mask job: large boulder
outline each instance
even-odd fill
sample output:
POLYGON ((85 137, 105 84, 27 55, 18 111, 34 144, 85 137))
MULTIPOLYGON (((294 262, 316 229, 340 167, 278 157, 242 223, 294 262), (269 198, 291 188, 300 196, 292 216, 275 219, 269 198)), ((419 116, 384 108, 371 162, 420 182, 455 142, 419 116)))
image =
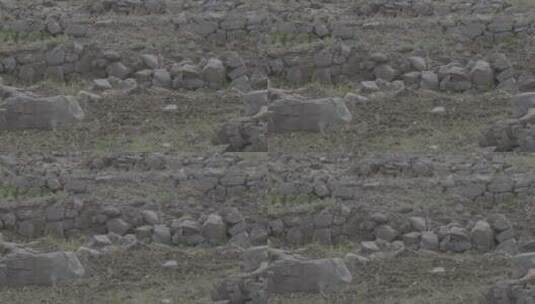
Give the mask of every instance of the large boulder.
POLYGON ((338 127, 352 120, 352 115, 346 106, 345 102, 340 98, 325 98, 321 99, 304 100, 292 99, 283 99, 275 101, 268 106, 269 111, 273 113, 268 128, 269 132, 278 133, 297 131, 322 132, 332 128, 338 127))
POLYGON ((485 221, 478 221, 475 225, 471 231, 472 242, 477 250, 484 252, 487 252, 494 248, 495 245, 494 238, 495 237, 494 232, 489 223, 485 221))
POLYGON ((524 93, 515 95, 512 99, 513 110, 513 114, 514 118, 519 118, 527 114, 529 109, 531 108, 535 108, 535 92, 530 92, 528 93, 524 93))
POLYGON ((215 58, 211 58, 204 67, 202 71, 203 76, 205 81, 209 87, 214 89, 218 89, 222 88, 225 84, 226 80, 226 70, 224 65, 221 60, 215 58))
POLYGON ((9 254, 0 260, 0 286, 18 287, 35 285, 44 286, 53 286, 68 282, 80 278, 85 274, 85 270, 74 253, 70 252, 55 252, 38 254, 22 251, 9 254))
POLYGON ((268 266, 268 291, 273 293, 280 294, 300 292, 305 292, 316 293, 333 291, 345 286, 352 282, 352 277, 343 260, 338 258, 309 260, 290 257, 286 257, 274 262, 268 266))
POLYGON ((477 60, 474 64, 470 71, 470 75, 472 82, 477 89, 482 91, 491 89, 495 86, 494 72, 491 66, 488 62, 481 60, 477 60))
POLYGON ((242 304, 249 303, 253 304, 267 303, 268 296, 272 294, 305 293, 326 293, 339 290, 352 282, 352 276, 342 259, 337 258, 327 259, 309 259, 265 246, 248 248, 243 254, 240 266, 242 273, 229 277, 222 281, 217 283, 212 293, 212 299, 224 303, 242 304))
POLYGON ((0 100, 0 129, 6 129, 10 130, 21 129, 52 129, 68 125, 81 120, 85 117, 84 111, 82 109, 76 98, 72 96, 64 96, 60 95, 51 97, 38 97, 31 95, 22 93, 15 93, 2 101, 0 100))

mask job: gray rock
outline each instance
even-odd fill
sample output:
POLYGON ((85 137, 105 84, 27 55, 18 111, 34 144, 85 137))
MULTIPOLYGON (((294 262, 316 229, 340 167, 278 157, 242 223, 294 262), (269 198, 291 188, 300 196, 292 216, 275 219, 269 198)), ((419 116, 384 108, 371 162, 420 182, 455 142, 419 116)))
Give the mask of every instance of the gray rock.
POLYGON ((106 50, 108 51, 104 51, 103 54, 104 59, 105 59, 111 62, 116 62, 120 60, 121 58, 121 56, 119 52, 111 50, 106 50))
POLYGON ((323 293, 336 291, 346 286, 352 282, 352 276, 342 259, 336 258, 332 259, 302 260, 289 257, 275 261, 268 266, 268 274, 267 278, 268 282, 268 291, 277 294, 283 294, 300 292, 323 293))
POLYGON ((513 109, 513 117, 515 118, 519 118, 527 114, 528 113, 528 109, 533 108, 535 107, 535 92, 532 92, 528 93, 523 93, 515 95, 512 99, 513 109))
POLYGON ((0 261, 0 285, 14 287, 19 287, 35 285, 44 286, 54 286, 70 282, 81 277, 85 274, 85 270, 74 253, 70 252, 54 252, 41 254, 37 254, 26 252, 16 252, 3 257, 0 261))
POLYGON ((71 96, 35 97, 27 95, 19 94, 11 97, 6 98, 0 106, 0 129, 6 129, 10 130, 19 129, 53 129, 67 126, 84 119, 85 114, 75 97, 71 96))
POLYGON ((267 106, 270 102, 269 98, 269 94, 267 90, 261 90, 257 91, 252 91, 247 93, 242 96, 242 99, 245 105, 245 115, 248 116, 254 115, 259 112, 262 106, 267 106))
POLYGON ((298 131, 324 132, 329 129, 337 127, 352 120, 352 115, 341 98, 323 98, 325 99, 303 100, 278 100, 269 105, 268 110, 273 113, 268 125, 269 132, 280 133, 298 131))
POLYGON ((150 69, 158 69, 160 66, 158 56, 149 54, 143 54, 145 55, 141 55, 141 59, 146 67, 150 69))
POLYGON ((151 85, 152 83, 153 74, 154 74, 153 70, 147 69, 139 71, 137 71, 134 75, 134 77, 138 83, 145 85, 151 85))
POLYGON ((151 210, 143 210, 141 213, 142 216, 145 223, 149 225, 154 225, 159 224, 160 221, 157 213, 151 210))
POLYGON ((46 29, 50 34, 55 35, 60 34, 63 30, 63 29, 60 24, 60 23, 52 19, 50 19, 46 21, 46 29))
POLYGON ((410 223, 412 228, 415 231, 422 232, 426 230, 427 228, 426 222, 425 218, 421 217, 410 217, 409 220, 410 223))
POLYGON ((470 76, 473 83, 478 90, 488 90, 493 88, 495 84, 494 76, 494 72, 489 63, 483 60, 479 60, 475 62, 475 63, 470 72, 470 76))
POLYGON ((387 81, 393 81, 396 77, 398 73, 394 68, 387 64, 383 64, 376 66, 373 72, 375 76, 377 79, 381 79, 387 81))
POLYGON ((419 232, 411 232, 403 235, 402 238, 404 245, 410 247, 414 247, 419 246, 421 239, 421 233, 419 232))
POLYGON ((332 237, 332 233, 331 229, 327 228, 322 228, 324 229, 316 229, 313 234, 313 241, 318 243, 322 245, 329 246, 333 245, 332 237))
POLYGON ((507 240, 502 242, 496 247, 495 252, 501 254, 508 255, 506 256, 511 256, 515 255, 519 253, 519 248, 517 243, 515 239, 509 239, 507 240))
POLYGON ((111 241, 107 235, 95 235, 91 237, 87 243, 86 247, 93 249, 99 249, 112 245, 111 241))
POLYGON ((210 88, 216 89, 220 89, 225 85, 226 79, 226 70, 224 64, 220 60, 215 58, 211 58, 204 67, 202 71, 203 78, 210 88))
POLYGON ((257 224, 253 226, 253 227, 249 233, 249 238, 252 244, 255 245, 261 245, 266 243, 268 238, 268 232, 266 228, 262 225, 257 224))
POLYGON ((253 88, 250 81, 248 76, 247 75, 243 75, 233 80, 230 85, 231 87, 236 89, 241 92, 245 92, 245 93, 249 92, 253 90, 253 88))
POLYGON ((136 228, 135 231, 136 238, 142 241, 147 241, 152 239, 153 231, 153 227, 149 225, 145 225, 136 228))
POLYGON ((422 89, 431 90, 438 90, 439 88, 439 82, 438 75, 435 73, 431 71, 423 71, 421 74, 420 88, 422 89))
POLYGON ((408 60, 411 66, 414 70, 419 71, 421 72, 426 70, 427 68, 426 60, 424 58, 416 56, 411 56, 413 57, 409 57, 408 60))
POLYGON ((415 72, 409 72, 402 75, 402 81, 408 86, 419 86, 421 81, 421 77, 422 73, 417 71, 413 71, 415 72))
POLYGON ((165 88, 171 88, 172 84, 172 81, 170 73, 165 69, 157 69, 153 71, 153 78, 152 82, 153 86, 165 88))
POLYGON ((222 125, 220 129, 216 133, 212 140, 212 144, 217 145, 227 145, 225 152, 267 152, 268 148, 266 135, 267 131, 267 127, 263 119, 258 117, 263 116, 263 111, 252 117, 246 117, 232 120, 222 125))
POLYGON ((241 256, 240 263, 240 270, 243 272, 251 272, 259 268, 261 264, 270 260, 270 255, 268 246, 258 246, 256 247, 252 247, 244 251, 241 256))
POLYGON ((524 276, 529 270, 535 268, 535 252, 527 252, 529 253, 524 253, 516 255, 512 257, 513 264, 515 265, 515 277, 519 278, 520 277, 524 276))
POLYGON ((439 239, 437 235, 434 232, 430 231, 426 231, 421 234, 420 248, 425 250, 436 251, 439 249, 439 239))
POLYGON ((116 77, 120 79, 127 79, 131 72, 131 70, 122 63, 120 62, 114 62, 108 66, 107 71, 108 75, 111 76, 116 77))
POLYGON ((439 69, 440 89, 446 91, 459 92, 463 92, 471 88, 472 84, 470 76, 466 68, 460 66, 455 63, 444 66, 439 69))
POLYGON ((499 243, 512 239, 514 239, 515 235, 514 229, 508 229, 496 235, 496 241, 499 243))
POLYGON ((65 50, 62 46, 58 46, 54 48, 53 48, 46 53, 46 61, 49 66, 55 66, 63 64, 65 61, 66 53, 65 55, 65 50))
POLYGON ((160 243, 169 245, 170 243, 171 245, 171 232, 169 228, 165 225, 154 225, 152 239, 155 243, 160 243))
POLYGON ((375 234, 378 239, 384 240, 390 242, 394 241, 399 235, 399 232, 388 225, 381 225, 375 228, 375 234))
POLYGON ((17 66, 17 62, 15 58, 13 57, 6 57, 1 60, 2 65, 5 71, 6 72, 10 72, 8 73, 15 71, 15 70, 17 66))
POLYGON ((171 270, 175 270, 178 269, 178 262, 175 260, 168 260, 162 264, 162 268, 171 270))
POLYGON ((230 225, 234 225, 244 221, 244 217, 238 209, 234 207, 228 207, 230 208, 225 208, 222 212, 222 217, 225 223, 229 224, 230 225))
POLYGON ((511 68, 512 64, 504 53, 497 53, 492 55, 490 59, 493 70, 494 68, 497 72, 501 72, 511 68))
POLYGON ((471 232, 471 238, 475 248, 480 251, 487 252, 494 248, 494 232, 489 224, 485 221, 480 221, 476 222, 476 223, 471 232))
POLYGON ((237 52, 230 52, 226 54, 224 60, 225 65, 231 69, 236 69, 245 66, 245 62, 243 60, 237 52))
POLYGON ((376 223, 380 225, 382 224, 386 224, 388 221, 388 217, 386 214, 377 212, 371 215, 371 219, 376 223))
POLYGON ((122 219, 120 218, 115 218, 110 220, 106 222, 107 229, 108 231, 122 236, 126 234, 131 228, 130 224, 129 224, 122 219))
POLYGON ((353 253, 347 253, 344 258, 344 261, 348 269, 349 269, 351 273, 358 273, 358 272, 362 267, 370 262, 370 259, 367 258, 353 253))
POLYGON ((380 64, 388 62, 388 57, 386 54, 379 52, 377 52, 370 55, 370 59, 376 63, 378 63, 380 64))
POLYGON ((363 81, 359 84, 361 84, 361 92, 365 94, 374 93, 374 92, 378 92, 380 89, 376 82, 377 81, 363 81))
POLYGON ((525 77, 527 78, 520 79, 518 85, 518 90, 521 92, 531 92, 535 91, 535 77, 525 77))
POLYGON ((182 218, 184 219, 174 220, 171 226, 175 232, 173 236, 172 240, 174 244, 182 244, 192 246, 194 246, 204 242, 204 238, 201 234, 202 227, 198 222, 189 218, 182 218))
POLYGON ((345 103, 351 105, 364 104, 368 102, 370 100, 366 97, 354 93, 348 92, 344 97, 345 103))
POLYGON ((128 78, 124 80, 120 80, 116 86, 126 94, 133 94, 138 92, 139 87, 136 80, 132 78, 128 78))
POLYGON ((364 255, 369 255, 380 251, 380 249, 376 242, 368 241, 362 241, 360 245, 360 253, 364 255))
POLYGON ((112 85, 110 83, 107 79, 94 79, 93 82, 93 89, 101 91, 106 90, 112 89, 112 85))
POLYGON ((249 233, 245 231, 243 231, 232 236, 228 243, 238 247, 244 248, 248 248, 252 246, 252 244, 250 240, 249 233))
POLYGON ((224 243, 227 239, 227 227, 220 215, 214 214, 210 214, 205 221, 202 226, 202 234, 206 240, 207 240, 211 243, 216 244, 220 244, 224 243))
POLYGON ((441 250, 445 251, 449 251, 457 253, 461 253, 466 251, 472 248, 472 245, 465 229, 455 226, 451 227, 441 242, 440 245, 441 250))

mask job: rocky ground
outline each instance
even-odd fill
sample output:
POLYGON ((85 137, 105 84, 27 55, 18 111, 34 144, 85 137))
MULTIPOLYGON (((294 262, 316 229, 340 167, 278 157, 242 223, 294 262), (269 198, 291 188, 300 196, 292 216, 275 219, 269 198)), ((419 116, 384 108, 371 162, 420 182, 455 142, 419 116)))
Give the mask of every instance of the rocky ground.
POLYGON ((535 4, 525 0, 379 0, 315 1, 155 0, 0 0, 0 302, 5 303, 211 303, 223 304, 308 303, 471 303, 510 304, 531 303, 535 297, 535 233, 534 229, 535 153, 535 4))

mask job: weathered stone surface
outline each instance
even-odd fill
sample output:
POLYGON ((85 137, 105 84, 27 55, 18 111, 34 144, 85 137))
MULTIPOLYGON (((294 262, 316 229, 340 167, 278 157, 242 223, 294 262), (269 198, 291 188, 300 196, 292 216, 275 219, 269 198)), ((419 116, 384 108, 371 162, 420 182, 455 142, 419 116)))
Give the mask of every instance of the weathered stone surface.
POLYGON ((426 230, 427 228, 426 222, 425 218, 421 217, 410 217, 409 220, 410 223, 412 228, 415 231, 422 232, 426 230))
POLYGON ((141 59, 147 68, 152 69, 158 69, 160 64, 158 56, 150 54, 143 54, 145 55, 141 55, 141 59))
POLYGON ((374 70, 374 74, 377 79, 381 79, 387 81, 393 81, 396 77, 398 73, 394 68, 387 64, 382 64, 377 66, 374 70))
POLYGON ((224 243, 227 239, 227 229, 226 225, 220 215, 214 214, 210 214, 202 226, 202 234, 206 239, 208 241, 215 244, 220 244, 224 243))
POLYGON ((159 224, 160 220, 158 215, 155 211, 149 210, 144 210, 141 212, 141 216, 142 216, 145 223, 149 225, 154 225, 159 224))
POLYGON ((515 95, 512 99, 513 111, 513 117, 515 118, 519 118, 527 114, 528 113, 528 109, 533 108, 535 107, 535 95, 534 91, 529 93, 524 93, 515 95))
POLYGON ((472 245, 468 236, 468 234, 464 228, 456 227, 458 226, 452 226, 449 230, 441 242, 440 245, 441 250, 445 251, 449 251, 457 253, 461 253, 472 248, 472 245))
POLYGON ((115 62, 108 66, 107 71, 108 75, 111 76, 116 77, 120 79, 127 79, 131 72, 131 69, 124 65, 123 63, 119 62, 115 62))
POLYGON ((268 90, 260 90, 258 91, 252 91, 247 93, 242 96, 242 99, 245 105, 245 115, 248 116, 255 115, 263 106, 267 106, 270 103, 268 90))
POLYGON ((106 223, 106 224, 108 231, 120 235, 124 235, 131 229, 131 225, 124 221, 123 219, 119 218, 115 218, 110 220, 106 223))
POLYGON ((100 91, 112 89, 112 85, 110 83, 107 79, 94 79, 93 82, 93 88, 100 91))
POLYGON ((6 129, 10 130, 21 129, 53 129, 67 126, 84 119, 85 114, 75 97, 69 96, 37 97, 22 94, 19 94, 6 98, 0 105, 0 129, 6 129))
POLYGON ((422 233, 421 238, 420 244, 420 248, 425 250, 436 251, 439 249, 439 238, 434 232, 428 231, 422 233))
POLYGON ((172 79, 170 73, 165 69, 157 69, 153 71, 153 76, 152 83, 154 86, 166 88, 170 88, 172 85, 172 79))
POLYGON ((167 244, 171 244, 171 232, 169 228, 165 225, 155 225, 153 229, 153 231, 152 240, 157 243, 167 244))
POLYGON ((352 282, 352 276, 342 259, 332 259, 303 260, 292 258, 283 258, 269 265, 268 287, 268 291, 277 294, 282 294, 300 292, 311 292, 313 293, 326 292, 337 290, 352 282))
POLYGON ((516 255, 512 257, 512 260, 516 268, 516 270, 515 277, 519 277, 523 276, 531 269, 535 268, 535 252, 527 252, 529 253, 524 253, 516 255))
POLYGON ((210 88, 217 89, 221 88, 225 85, 226 79, 226 72, 224 64, 221 60, 214 58, 210 58, 202 70, 203 78, 210 88))
POLYGON ((352 121, 352 115, 347 108, 342 98, 323 98, 325 99, 305 100, 277 100, 268 106, 268 110, 273 113, 267 129, 271 132, 278 133, 296 131, 324 132, 331 128, 339 127, 343 124, 352 121))
POLYGON ((85 270, 74 253, 70 252, 55 252, 39 254, 26 252, 18 252, 7 255, 0 260, 0 285, 15 287, 19 287, 35 285, 46 286, 54 286, 70 282, 75 279, 81 278, 85 274, 85 270))
POLYGON ((438 75, 435 73, 431 71, 423 71, 421 74, 420 88, 430 90, 438 90, 439 88, 439 82, 438 75))
POLYGON ((487 252, 491 250, 494 246, 494 232, 491 228, 490 224, 485 221, 477 221, 471 232, 471 238, 475 248, 480 251, 487 252))
POLYGON ((489 63, 483 60, 479 60, 475 62, 475 63, 470 72, 470 76, 473 83, 478 90, 488 90, 494 88, 495 83, 494 76, 494 72, 489 63))
POLYGON ((399 236, 399 232, 388 225, 379 225, 375 230, 375 234, 378 239, 384 240, 390 242, 394 240, 399 236))
POLYGON ((269 115, 269 113, 265 111, 260 111, 257 115, 250 117, 246 117, 233 120, 230 121, 221 126, 212 139, 212 144, 217 145, 227 145, 225 152, 267 152, 268 148, 266 135, 267 131, 267 127, 264 116, 269 115))
POLYGON ((417 71, 425 71, 427 68, 427 64, 425 58, 417 56, 413 56, 408 58, 409 63, 410 63, 412 68, 417 71))

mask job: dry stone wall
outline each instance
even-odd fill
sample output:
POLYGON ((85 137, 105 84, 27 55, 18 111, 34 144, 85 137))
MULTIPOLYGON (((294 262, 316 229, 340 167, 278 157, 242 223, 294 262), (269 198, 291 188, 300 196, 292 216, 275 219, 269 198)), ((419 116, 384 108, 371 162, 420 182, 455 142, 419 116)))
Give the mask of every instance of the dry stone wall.
POLYGON ((168 157, 161 155, 119 155, 114 157, 93 158, 83 163, 64 157, 61 167, 48 157, 24 163, 2 158, 1 190, 4 197, 16 197, 0 208, 0 227, 28 238, 51 234, 67 237, 83 234, 135 234, 138 239, 174 244, 190 245, 232 243, 245 247, 264 244, 269 239, 294 246, 314 242, 332 244, 352 240, 378 243, 366 244, 370 253, 384 245, 378 240, 402 241, 407 245, 436 250, 459 252, 475 248, 487 251, 497 248, 508 252, 518 250, 511 224, 496 226, 494 217, 466 219, 458 222, 444 223, 415 211, 383 212, 357 204, 367 191, 387 193, 393 185, 387 181, 402 177, 424 186, 427 191, 434 191, 464 201, 502 202, 512 199, 531 199, 535 194, 535 179, 528 173, 508 173, 506 164, 499 160, 448 160, 444 162, 423 157, 393 156, 356 162, 350 158, 290 157, 275 157, 249 162, 239 156, 193 157, 168 157), (163 205, 152 200, 121 201, 97 199, 98 187, 110 186, 117 187, 130 183, 137 186, 146 183, 168 184, 178 195, 176 201, 163 205), (201 209, 188 207, 188 198, 196 197, 197 204, 207 201, 212 208, 201 209), (41 193, 42 200, 23 199, 33 193, 41 193), (240 200, 250 202, 247 208, 238 208, 240 200))

